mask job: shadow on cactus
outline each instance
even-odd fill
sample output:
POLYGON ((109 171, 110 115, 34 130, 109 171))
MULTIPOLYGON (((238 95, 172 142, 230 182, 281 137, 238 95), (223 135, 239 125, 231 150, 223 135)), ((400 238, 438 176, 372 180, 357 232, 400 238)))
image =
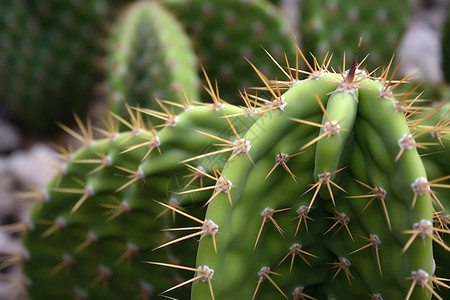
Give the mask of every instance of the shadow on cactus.
POLYGON ((356 58, 347 72, 335 73, 328 70, 329 61, 309 63, 298 48, 296 63, 280 69, 287 79, 270 80, 254 67, 264 86, 254 94, 242 92, 245 105, 239 107, 224 103, 210 82, 207 87, 214 104, 183 105, 184 111, 176 116, 166 112, 166 124, 160 129, 151 127, 143 121, 159 113, 149 109, 129 108, 130 114, 127 131, 118 132, 117 122, 111 117, 102 131, 106 138, 91 141, 91 127, 83 127, 85 147, 67 155, 60 174, 42 191, 26 225, 9 226, 10 230, 23 231, 24 253, 9 256, 1 266, 21 261, 25 273, 22 281, 32 298, 120 299, 131 297, 147 299, 154 297, 204 299, 415 299, 444 299, 449 287, 448 252, 449 146, 450 137, 448 110, 416 107, 417 98, 395 93, 395 87, 404 83, 391 81, 391 64, 377 76, 362 69, 356 58), (297 63, 304 60, 308 68, 302 71, 297 63), (272 100, 258 96, 262 92, 269 94, 272 100))

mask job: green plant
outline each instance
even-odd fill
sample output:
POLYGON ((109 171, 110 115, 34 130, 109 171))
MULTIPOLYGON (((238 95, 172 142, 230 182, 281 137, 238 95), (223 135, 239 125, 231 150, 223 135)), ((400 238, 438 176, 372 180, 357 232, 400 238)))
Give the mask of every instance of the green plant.
MULTIPOLYGON (((194 262, 195 248, 171 251, 151 251, 169 238, 171 234, 161 231, 165 226, 174 222, 168 215, 161 215, 156 200, 177 205, 183 201, 183 197, 176 194, 184 184, 199 184, 199 180, 188 180, 187 176, 197 179, 191 170, 178 163, 210 146, 210 139, 194 130, 222 136, 225 140, 235 133, 228 129, 228 122, 222 114, 242 114, 244 110, 233 106, 224 107, 217 111, 212 107, 205 105, 193 107, 186 103, 185 111, 177 116, 170 116, 165 128, 159 131, 146 127, 141 116, 154 113, 150 110, 136 112, 129 109, 132 121, 122 121, 131 128, 127 131, 118 133, 116 122, 111 121, 107 131, 101 131, 108 137, 92 141, 92 128, 81 126, 82 135, 71 132, 87 145, 73 153, 66 153, 61 172, 44 190, 37 193, 39 202, 31 212, 30 219, 23 241, 27 254, 22 268, 30 284, 28 290, 30 296, 35 299, 78 297, 121 299, 125 297, 136 297, 144 299, 161 292, 163 287, 184 278, 172 272, 150 272, 142 262, 144 257, 166 260, 194 262), (42 287, 55 286, 50 290, 42 287)), ((233 127, 240 133, 253 123, 253 117, 240 117, 233 127)), ((203 170, 212 171, 206 160, 203 170)), ((188 202, 193 207, 199 204, 188 202)), ((175 224, 181 222, 177 216, 175 224)))
POLYGON ((113 111, 122 115, 126 114, 124 103, 134 106, 138 105, 152 109, 159 107, 154 98, 176 100, 185 98, 195 101, 200 101, 199 84, 196 67, 196 58, 194 54, 188 37, 176 19, 158 2, 141 1, 131 4, 122 15, 116 24, 110 38, 106 72, 108 76, 107 84, 110 107, 113 111))
MULTIPOLYGON (((224 103, 208 79, 208 93, 213 97, 213 104, 195 106, 161 102, 164 106, 184 107, 184 112, 176 116, 166 112, 164 128, 158 131, 144 124, 145 117, 160 117, 163 113, 141 108, 130 109, 130 120, 117 118, 131 130, 119 133, 115 122, 108 123, 105 139, 93 141, 90 126, 80 126, 82 134, 72 133, 87 145, 81 149, 67 155, 61 172, 39 196, 27 226, 11 226, 10 230, 25 230, 23 238, 26 251, 22 257, 12 256, 2 266, 22 260, 30 294, 37 298, 61 297, 122 298, 130 296, 149 297, 159 293, 169 297, 185 297, 192 282, 192 299, 271 299, 292 296, 296 299, 350 298, 395 299, 430 299, 448 287, 446 279, 434 275, 442 270, 446 273, 448 229, 448 169, 442 168, 442 174, 431 170, 431 166, 440 160, 448 161, 448 152, 438 142, 449 143, 448 111, 441 110, 419 115, 421 109, 414 106, 418 100, 394 94, 394 89, 403 82, 391 82, 390 65, 378 76, 362 71, 355 58, 348 72, 335 73, 328 70, 329 60, 318 63, 315 59, 304 72, 297 64, 281 70, 288 79, 270 81, 254 66, 255 71, 264 83, 265 91, 258 90, 258 96, 241 92, 246 105, 241 108, 224 103), (430 159, 437 150, 436 162, 421 157, 418 149, 430 159), (299 79, 306 72, 309 78, 299 79), (56 286, 50 290, 42 286, 56 286)), ((308 64, 302 52, 298 51, 297 63, 302 58, 308 64)))
MULTIPOLYGON (((274 99, 244 137, 247 147, 231 146, 237 154, 226 163, 221 172, 222 181, 215 183, 216 191, 209 200, 205 219, 213 222, 218 227, 205 232, 199 243, 196 265, 185 270, 195 271, 194 280, 201 281, 193 284, 192 299, 220 299, 243 298, 271 299, 285 297, 291 292, 295 299, 305 298, 318 299, 329 297, 337 299, 360 298, 369 295, 374 299, 430 299, 433 295, 441 300, 436 289, 449 288, 445 279, 435 276, 435 269, 445 268, 438 259, 438 247, 450 250, 440 234, 449 234, 444 217, 433 212, 445 210, 448 205, 446 198, 438 197, 433 189, 450 188, 445 182, 450 176, 427 179, 427 172, 417 149, 432 145, 427 142, 415 142, 416 138, 438 132, 448 138, 448 121, 417 133, 421 122, 408 123, 408 117, 418 112, 412 105, 416 99, 408 100, 403 94, 398 100, 392 90, 400 83, 391 84, 389 67, 378 77, 374 78, 358 69, 356 59, 349 70, 339 75, 326 71, 327 61, 310 69, 310 78, 298 81, 298 74, 286 73, 288 81, 271 83, 260 75, 274 99), (284 93, 280 92, 283 87, 289 89, 284 93)), ((186 267, 153 260, 152 265, 177 269, 186 267)), ((440 144, 435 139, 431 144, 440 144)))

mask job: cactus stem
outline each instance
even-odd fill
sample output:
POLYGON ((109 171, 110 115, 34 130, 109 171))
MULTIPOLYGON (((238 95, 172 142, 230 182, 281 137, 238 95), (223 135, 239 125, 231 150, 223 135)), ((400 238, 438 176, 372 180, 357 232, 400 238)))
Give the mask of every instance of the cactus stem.
MULTIPOLYGON (((222 174, 213 166, 214 176, 211 175, 198 169, 196 170, 201 173, 205 176, 217 182, 212 186, 203 187, 186 191, 179 192, 178 194, 185 194, 207 190, 214 189, 214 193, 203 206, 206 206, 218 195, 222 192, 227 193, 230 204, 232 206, 232 201, 230 193, 231 188, 234 187, 231 182, 224 177, 223 178, 222 174)), ((185 165, 191 168, 195 169, 196 168, 189 165, 185 165)))
POLYGON ((446 245, 439 235, 433 233, 436 232, 445 233, 449 234, 450 232, 449 230, 437 228, 433 227, 432 221, 426 220, 422 220, 413 224, 413 230, 407 230, 403 233, 412 234, 411 238, 407 242, 402 250, 403 254, 405 252, 417 237, 421 237, 424 242, 426 237, 430 237, 434 241, 441 246, 447 251, 450 251, 450 247, 446 245))
POLYGON ((421 269, 419 269, 419 270, 411 272, 411 276, 406 279, 413 280, 405 300, 409 300, 416 285, 423 287, 421 288, 425 288, 433 294, 437 299, 442 300, 443 300, 428 282, 430 281, 436 285, 444 287, 450 290, 450 286, 442 282, 445 281, 450 281, 449 279, 434 277, 436 276, 431 276, 425 271, 421 269))
POLYGON ((361 185, 371 190, 370 191, 369 193, 365 195, 353 196, 348 196, 345 198, 371 198, 362 210, 361 213, 363 213, 366 209, 375 199, 380 200, 382 205, 383 209, 388 225, 389 229, 392 230, 389 216, 387 208, 385 201, 386 195, 387 194, 386 190, 382 188, 375 182, 375 187, 373 188, 366 184, 356 179, 354 179, 355 181, 361 185))
POLYGON ((282 236, 284 232, 273 217, 274 214, 280 212, 285 211, 290 209, 292 208, 286 208, 274 210, 274 209, 267 207, 260 213, 260 214, 263 219, 258 233, 254 247, 255 250, 256 248, 265 223, 269 221, 271 221, 277 229, 282 236))
POLYGON ((300 299, 304 300, 309 299, 313 300, 317 300, 317 299, 311 296, 310 296, 303 292, 304 291, 304 287, 303 286, 301 287, 296 287, 292 293, 293 299, 294 300, 300 300, 300 299))
POLYGON ((197 275, 194 277, 177 285, 166 290, 159 294, 161 295, 193 282, 199 280, 203 282, 208 282, 209 287, 212 298, 214 300, 214 296, 211 281, 214 274, 214 270, 206 266, 202 266, 195 268, 184 266, 172 264, 156 262, 144 261, 144 262, 149 264, 167 267, 196 272, 197 275))
POLYGON ((310 184, 311 187, 305 192, 301 195, 303 195, 315 188, 316 189, 308 207, 310 209, 312 206, 322 185, 324 184, 327 186, 329 194, 332 200, 334 207, 335 205, 335 201, 331 186, 332 185, 334 186, 345 193, 347 193, 344 189, 332 181, 331 178, 333 176, 339 172, 346 168, 346 166, 331 173, 330 173, 325 170, 323 173, 317 175, 319 180, 314 184, 310 184))
POLYGON ((349 260, 345 258, 341 257, 339 257, 339 262, 329 263, 329 264, 333 266, 329 269, 331 270, 333 269, 337 269, 337 270, 332 278, 333 281, 339 273, 343 270, 345 274, 350 286, 352 285, 351 280, 352 279, 354 278, 352 274, 351 273, 350 268, 351 264, 349 260))
POLYGON ((303 220, 307 233, 309 233, 308 225, 307 224, 307 220, 315 221, 310 217, 308 215, 310 211, 310 207, 306 206, 303 205, 299 207, 296 212, 297 212, 298 216, 292 219, 299 219, 294 236, 295 237, 296 237, 300 226, 303 220))
POLYGON ((333 236, 338 232, 339 232, 342 227, 345 227, 348 233, 352 240, 353 242, 354 240, 354 239, 352 235, 348 226, 348 224, 350 220, 349 216, 344 213, 339 212, 334 208, 333 207, 334 212, 334 216, 332 217, 328 217, 326 218, 332 219, 336 222, 322 235, 325 235, 338 225, 340 225, 337 229, 333 234, 333 236))
POLYGON ((429 181, 423 177, 417 178, 411 185, 414 195, 412 203, 412 207, 414 207, 418 196, 425 195, 429 196, 432 200, 434 204, 440 206, 444 211, 445 209, 444 207, 437 197, 435 193, 431 189, 431 187, 440 188, 450 188, 450 184, 440 184, 439 182, 450 179, 450 175, 446 176, 429 181))
POLYGON ((212 236, 214 248, 217 253, 217 248, 216 244, 215 235, 218 231, 218 227, 213 221, 209 220, 205 220, 203 221, 189 214, 170 205, 161 202, 155 201, 166 208, 178 213, 196 222, 201 224, 203 226, 166 229, 165 231, 184 230, 200 230, 200 231, 170 241, 153 249, 153 251, 184 240, 200 235, 200 240, 205 236, 212 236))
POLYGON ((300 257, 306 264, 312 268, 314 268, 312 266, 303 255, 304 254, 315 258, 319 258, 318 257, 310 253, 305 251, 302 249, 302 245, 298 243, 296 243, 291 246, 289 251, 286 255, 281 261, 278 265, 278 266, 282 264, 289 256, 293 256, 291 257, 290 272, 288 273, 291 273, 293 265, 296 255, 300 257))
POLYGON ((252 300, 254 300, 261 284, 265 279, 269 280, 272 285, 287 299, 289 298, 285 295, 285 294, 270 276, 271 275, 276 275, 281 276, 281 275, 270 270, 270 267, 262 267, 258 273, 259 280, 258 281, 257 286, 253 295, 252 300))
POLYGON ((374 247, 376 255, 377 263, 380 274, 382 276, 381 266, 379 254, 379 246, 381 245, 381 241, 377 235, 375 234, 370 234, 370 236, 369 238, 365 237, 361 237, 369 243, 349 253, 349 255, 353 254, 371 246, 374 247))
POLYGON ((281 165, 291 176, 295 182, 297 182, 296 177, 291 171, 287 165, 287 163, 291 158, 301 154, 305 152, 304 151, 295 153, 295 154, 290 155, 283 153, 279 152, 276 156, 275 160, 275 164, 274 166, 266 176, 264 180, 266 180, 279 165, 281 165))

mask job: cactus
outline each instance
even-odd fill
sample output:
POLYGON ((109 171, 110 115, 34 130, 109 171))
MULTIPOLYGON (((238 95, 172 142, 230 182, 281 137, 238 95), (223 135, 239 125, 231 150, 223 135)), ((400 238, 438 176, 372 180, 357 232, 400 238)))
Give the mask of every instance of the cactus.
POLYGON ((200 101, 195 57, 188 38, 178 22, 162 5, 157 2, 140 1, 133 4, 127 9, 116 24, 110 39, 107 63, 107 73, 109 77, 107 81, 110 106, 113 111, 122 115, 126 113, 124 101, 133 106, 139 105, 143 107, 154 109, 158 106, 154 98, 175 100, 186 97, 192 100, 200 101))
MULTIPOLYGON (((270 83, 261 76, 274 100, 242 139, 246 141, 247 148, 234 148, 237 154, 226 163, 220 174, 224 181, 216 183, 216 193, 210 198, 205 218, 218 226, 202 234, 204 238, 200 239, 196 264, 187 268, 166 262, 149 262, 159 268, 170 268, 196 271, 193 280, 202 281, 193 284, 192 299, 262 299, 287 298, 291 292, 295 299, 337 299, 360 298, 368 295, 373 299, 430 299, 433 295, 440 300, 437 289, 448 288, 447 279, 435 277, 435 268, 439 269, 441 262, 433 259, 433 251, 440 247, 448 252, 450 248, 439 235, 450 233, 433 212, 444 210, 448 205, 445 197, 436 197, 435 188, 450 188, 446 182, 450 176, 427 179, 427 172, 417 150, 430 145, 426 142, 414 142, 422 135, 413 132, 420 127, 417 122, 411 129, 405 116, 416 113, 405 98, 396 99, 388 78, 389 68, 379 77, 373 79, 365 72, 358 69, 356 60, 346 73, 334 74, 327 71, 328 61, 311 69, 309 79, 298 81, 297 76, 286 73, 289 82, 270 83), (289 88, 284 94, 280 92, 281 87, 289 88)), ((448 134, 448 125, 436 127, 441 134, 448 134)))
POLYGON ((224 103, 208 79, 208 93, 213 97, 213 104, 195 106, 159 102, 170 112, 170 106, 183 107, 185 111, 178 115, 165 114, 165 127, 158 131, 144 124, 145 117, 161 118, 163 113, 148 109, 130 109, 130 121, 118 116, 131 130, 119 133, 115 121, 102 131, 108 138, 93 141, 90 126, 82 127, 81 134, 72 133, 87 145, 72 154, 68 154, 62 171, 40 195, 40 201, 33 210, 27 226, 11 226, 10 230, 25 230, 23 239, 26 250, 21 256, 10 257, 1 267, 22 260, 29 292, 34 298, 116 298, 132 297, 149 298, 159 293, 166 297, 187 297, 192 283, 191 299, 282 299, 292 295, 293 299, 358 299, 366 297, 376 299, 440 299, 441 290, 449 288, 447 280, 436 274, 446 274, 448 227, 448 169, 442 167, 439 174, 431 168, 441 160, 448 162, 448 152, 441 151, 440 139, 446 147, 450 138, 446 110, 420 113, 422 109, 414 106, 418 100, 395 94, 393 90, 404 82, 391 82, 390 65, 378 77, 361 70, 355 58, 348 72, 336 73, 329 70, 329 60, 309 65, 303 53, 298 49, 296 63, 302 58, 309 67, 305 72, 295 63, 279 69, 288 79, 270 81, 253 65, 271 99, 241 92, 247 106, 241 108, 224 103), (429 151, 433 154, 437 149, 436 162, 420 157, 419 151, 429 151), (300 80, 300 74, 306 72, 309 78, 300 80))
MULTIPOLYGON (((329 49, 333 49, 334 58, 331 65, 338 66, 342 63, 341 58, 345 52, 349 61, 355 41, 362 37, 363 41, 363 50, 370 51, 367 61, 368 68, 372 70, 381 65, 393 55, 403 32, 408 23, 411 10, 411 1, 372 1, 367 2, 355 1, 319 0, 321 1, 307 0, 302 2, 300 32, 302 39, 302 46, 305 51, 314 52, 319 59, 324 57, 329 49)), ((369 54, 362 52, 362 56, 369 54)))
MULTIPOLYGON (((119 117, 130 128, 124 132, 117 132, 118 124, 110 117, 108 130, 102 130, 106 137, 99 140, 92 140, 92 127, 80 125, 82 134, 70 132, 87 145, 73 153, 66 153, 64 163, 60 173, 44 190, 37 193, 39 202, 32 211, 23 241, 25 248, 23 269, 29 281, 29 295, 35 299, 53 298, 58 299, 70 298, 123 299, 127 297, 146 299, 161 292, 163 287, 184 277, 170 272, 147 273, 148 267, 141 262, 144 257, 166 260, 194 262, 196 248, 171 251, 151 251, 170 238, 170 234, 160 231, 173 222, 167 215, 161 216, 157 201, 174 204, 182 201, 183 197, 176 194, 187 181, 191 187, 200 182, 187 179, 196 179, 194 172, 186 170, 179 162, 206 149, 214 148, 208 137, 194 131, 207 132, 227 139, 235 133, 227 129, 229 120, 222 118, 224 114, 242 114, 245 110, 231 105, 217 110, 207 105, 193 107, 186 103, 185 111, 177 116, 169 116, 165 128, 157 132, 154 128, 147 128, 143 121, 144 114, 155 115, 153 110, 132 111, 129 107, 131 122, 119 117), (188 139, 195 139, 196 143, 188 143, 188 139), (41 288, 52 285, 53 289, 41 288)), ((242 132, 252 124, 254 117, 243 117, 233 120, 236 132, 242 132)), ((205 158, 203 170, 212 172, 205 158)), ((224 162, 230 154, 224 153, 224 162)), ((189 201, 191 208, 196 206, 189 201)), ((181 219, 176 218, 176 225, 181 219)))
POLYGON ((99 71, 98 60, 102 53, 101 43, 107 32, 106 21, 113 13, 113 9, 104 1, 53 1, 18 1, 4 1, 0 14, 0 30, 2 34, 0 38, 0 92, 1 98, 13 117, 30 130, 46 132, 50 132, 59 127, 55 126, 56 121, 66 124, 73 120, 73 113, 83 114, 93 93, 99 71))
MULTIPOLYGON (((162 0, 168 9, 172 11, 184 26, 186 31, 190 35, 196 53, 200 62, 208 72, 211 78, 220 80, 220 95, 227 101, 231 103, 237 99, 238 89, 243 89, 254 86, 259 85, 259 78, 248 67, 247 59, 260 68, 269 78, 275 78, 282 75, 266 58, 261 48, 267 49, 278 61, 284 61, 284 52, 290 59, 294 57, 295 47, 285 21, 275 6, 266 0, 212 0, 208 1, 198 0, 162 0)), ((241 104, 237 100, 234 104, 241 104)))

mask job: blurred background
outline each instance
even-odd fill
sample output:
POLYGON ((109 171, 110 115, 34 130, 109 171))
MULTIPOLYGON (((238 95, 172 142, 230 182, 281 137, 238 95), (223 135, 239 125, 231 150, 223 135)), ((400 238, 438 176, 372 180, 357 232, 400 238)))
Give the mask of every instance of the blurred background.
MULTIPOLYGON (((162 15, 167 14, 166 18, 132 15, 131 11, 139 1, 125 0, 1 0, 0 5, 0 227, 25 220, 31 203, 26 199, 29 191, 43 188, 58 170, 58 163, 70 149, 76 149, 81 141, 66 132, 78 129, 75 114, 83 124, 89 119, 98 127, 109 109, 121 115, 125 103, 149 107, 155 106, 154 98, 169 100, 186 96, 193 101, 211 101, 202 87, 205 81, 201 65, 212 80, 217 80, 221 97, 230 103, 242 103, 238 91, 262 84, 246 59, 254 63, 270 80, 284 76, 265 51, 282 65, 286 65, 285 56, 289 59, 291 67, 295 67, 295 44, 299 46, 313 65, 312 52, 319 62, 333 54, 329 67, 338 72, 349 66, 361 37, 360 60, 369 55, 361 67, 379 75, 394 56, 394 64, 398 64, 397 79, 413 74, 408 80, 422 85, 417 91, 424 91, 422 97, 437 102, 448 101, 450 76, 450 3, 445 0, 191 0, 155 0, 162 15)), ((11 264, 0 268, 0 299, 7 299, 17 288, 11 278, 20 273, 20 268, 11 264)), ((19 234, 0 232, 0 253, 20 252, 19 234)))

